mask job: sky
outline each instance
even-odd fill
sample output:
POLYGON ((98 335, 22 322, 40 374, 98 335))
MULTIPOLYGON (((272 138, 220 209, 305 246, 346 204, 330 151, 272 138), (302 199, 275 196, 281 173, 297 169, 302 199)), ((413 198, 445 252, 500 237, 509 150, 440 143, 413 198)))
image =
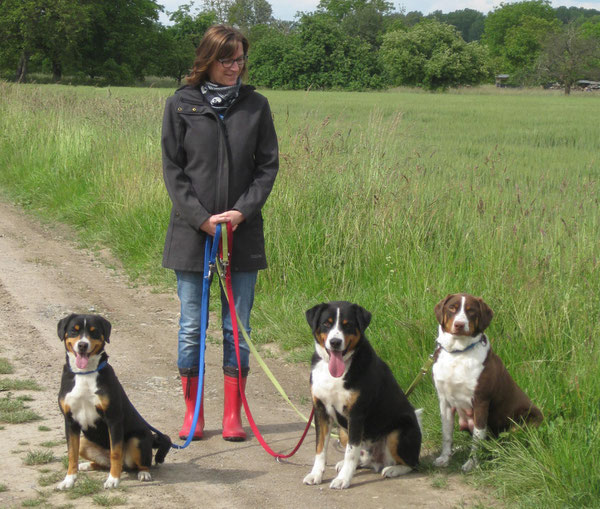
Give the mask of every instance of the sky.
MULTIPOLYGON (((403 0, 393 2, 397 10, 403 7, 406 12, 415 11, 421 11, 424 15, 436 10, 440 10, 445 13, 467 8, 473 9, 486 14, 500 4, 501 0, 403 0)), ((297 11, 309 12, 314 11, 320 0, 269 0, 273 10, 274 17, 283 20, 293 20, 297 11)), ((573 6, 600 10, 600 0, 577 1, 573 0, 552 0, 552 7, 567 6, 573 6)), ((158 0, 159 4, 164 5, 166 11, 174 11, 180 5, 190 1, 172 0, 158 0)), ((159 20, 163 23, 168 23, 168 18, 164 13, 159 20)), ((198 6, 202 5, 202 0, 195 0, 194 5, 198 6)))

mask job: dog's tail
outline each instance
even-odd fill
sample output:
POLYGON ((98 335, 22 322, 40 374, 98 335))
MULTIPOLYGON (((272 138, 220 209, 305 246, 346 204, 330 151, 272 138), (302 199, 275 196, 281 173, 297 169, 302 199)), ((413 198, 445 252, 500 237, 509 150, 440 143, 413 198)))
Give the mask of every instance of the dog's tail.
POLYGON ((421 408, 419 409, 415 410, 415 413, 417 420, 421 433, 422 434, 423 434, 422 415, 424 410, 421 408))
POLYGON ((163 463, 165 458, 171 447, 172 442, 169 436, 161 433, 153 434, 153 443, 152 448, 157 450, 155 457, 155 463, 158 464, 163 463))

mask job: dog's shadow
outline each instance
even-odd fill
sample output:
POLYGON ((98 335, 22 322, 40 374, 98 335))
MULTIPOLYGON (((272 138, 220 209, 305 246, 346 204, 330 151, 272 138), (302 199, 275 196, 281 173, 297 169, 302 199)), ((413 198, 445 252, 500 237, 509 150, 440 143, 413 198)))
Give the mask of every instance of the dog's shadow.
POLYGON ((213 465, 209 466, 198 465, 199 459, 194 459, 184 463, 173 463, 166 465, 162 465, 159 470, 153 470, 153 479, 160 484, 169 485, 174 484, 197 483, 201 479, 203 483, 232 485, 244 481, 260 477, 265 475, 269 472, 252 469, 234 469, 218 468, 213 465))

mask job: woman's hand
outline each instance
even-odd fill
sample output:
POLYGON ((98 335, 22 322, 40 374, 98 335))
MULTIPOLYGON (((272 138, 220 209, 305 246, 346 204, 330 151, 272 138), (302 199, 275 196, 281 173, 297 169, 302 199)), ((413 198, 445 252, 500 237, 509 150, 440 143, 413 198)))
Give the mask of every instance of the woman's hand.
POLYGON ((216 233, 217 224, 223 223, 230 222, 232 226, 232 230, 235 231, 240 223, 244 221, 244 217, 242 213, 236 210, 231 210, 218 214, 216 214, 210 217, 200 226, 201 230, 214 237, 216 233))

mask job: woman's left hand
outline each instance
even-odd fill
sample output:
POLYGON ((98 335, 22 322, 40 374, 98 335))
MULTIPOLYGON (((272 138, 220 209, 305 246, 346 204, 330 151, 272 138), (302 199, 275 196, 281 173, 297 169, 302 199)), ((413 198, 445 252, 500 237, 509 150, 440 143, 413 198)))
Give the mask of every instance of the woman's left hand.
POLYGON ((232 230, 235 231, 240 223, 244 221, 244 217, 242 213, 236 210, 230 210, 223 213, 218 214, 220 222, 230 222, 232 226, 232 230))

